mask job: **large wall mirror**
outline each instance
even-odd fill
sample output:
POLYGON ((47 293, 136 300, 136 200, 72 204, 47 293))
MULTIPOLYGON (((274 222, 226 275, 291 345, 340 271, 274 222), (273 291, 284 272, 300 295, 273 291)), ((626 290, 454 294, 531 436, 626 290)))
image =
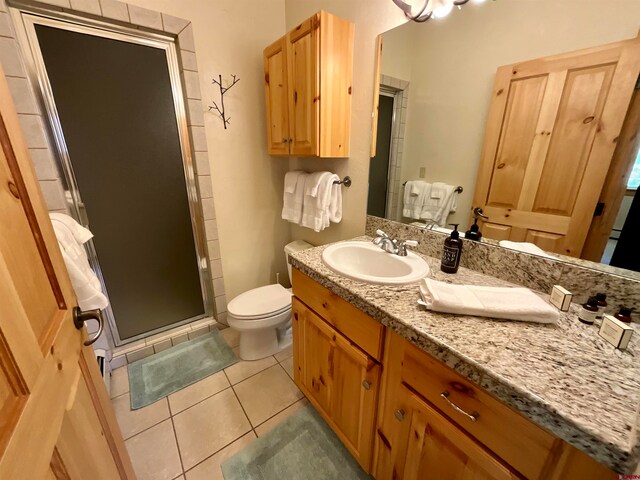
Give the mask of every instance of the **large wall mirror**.
POLYGON ((640 122, 640 38, 640 1, 632 0, 473 0, 443 18, 433 18, 424 23, 410 22, 383 34, 380 64, 376 154, 371 160, 368 214, 445 232, 455 223, 464 233, 477 218, 483 241, 534 244, 542 255, 580 258, 640 272, 640 256, 632 245, 640 220, 638 137, 640 122))

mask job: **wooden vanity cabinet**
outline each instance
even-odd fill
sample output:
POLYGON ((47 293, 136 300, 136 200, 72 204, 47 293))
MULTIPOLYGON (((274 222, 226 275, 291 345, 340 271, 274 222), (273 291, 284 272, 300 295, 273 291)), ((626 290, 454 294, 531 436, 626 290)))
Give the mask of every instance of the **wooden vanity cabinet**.
POLYGON ((265 89, 268 151, 270 155, 324 157, 349 157, 353 46, 354 24, 326 12, 321 11, 303 22, 264 50, 265 89))

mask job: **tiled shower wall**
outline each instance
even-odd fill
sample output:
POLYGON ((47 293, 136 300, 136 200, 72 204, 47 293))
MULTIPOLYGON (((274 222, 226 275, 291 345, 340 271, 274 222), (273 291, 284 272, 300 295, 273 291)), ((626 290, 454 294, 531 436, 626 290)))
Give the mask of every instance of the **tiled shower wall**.
MULTIPOLYGON (((204 230, 207 246, 208 267, 210 271, 215 299, 215 318, 226 324, 226 300, 211 177, 210 165, 205 137, 203 108, 191 21, 189 21, 113 0, 44 0, 31 3, 51 11, 65 11, 81 17, 87 17, 150 32, 160 33, 174 37, 176 42, 185 107, 190 139, 190 145, 198 193, 202 207, 204 230)), ((58 170, 54 159, 56 154, 51 145, 45 115, 36 99, 37 91, 28 79, 21 47, 18 43, 6 0, 0 0, 0 63, 7 79, 46 204, 50 211, 68 212, 67 202, 58 170)), ((141 357, 153 352, 144 341, 135 343, 124 349, 133 352, 138 345, 141 357)), ((106 334, 93 346, 110 351, 113 346, 107 340, 106 334)), ((193 330, 193 326, 187 325, 187 331, 193 330)), ((178 338, 182 338, 182 332, 177 332, 178 338)), ((166 334, 159 340, 166 340, 166 334)))

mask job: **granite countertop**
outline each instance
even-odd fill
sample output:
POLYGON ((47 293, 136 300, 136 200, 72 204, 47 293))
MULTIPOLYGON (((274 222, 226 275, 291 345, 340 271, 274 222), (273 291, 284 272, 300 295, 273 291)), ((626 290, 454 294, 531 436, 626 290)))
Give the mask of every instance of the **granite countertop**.
MULTIPOLYGON (((640 460, 640 414, 640 361, 634 357, 640 353, 640 332, 635 333, 626 352, 618 350, 598 336, 598 327, 583 324, 577 320, 578 305, 573 304, 570 311, 562 314, 557 326, 436 313, 418 305, 419 291, 417 284, 401 286, 373 285, 347 278, 334 272, 323 263, 321 257, 326 245, 291 254, 289 260, 293 266, 425 351, 435 356, 466 378, 474 382, 537 424, 581 450, 618 473, 633 474, 640 460)), ((441 273, 438 259, 421 255, 430 265, 432 278, 453 283, 500 286, 517 286, 511 283, 461 267, 456 275, 441 273)), ((359 237, 353 240, 371 241, 371 237, 359 237)))

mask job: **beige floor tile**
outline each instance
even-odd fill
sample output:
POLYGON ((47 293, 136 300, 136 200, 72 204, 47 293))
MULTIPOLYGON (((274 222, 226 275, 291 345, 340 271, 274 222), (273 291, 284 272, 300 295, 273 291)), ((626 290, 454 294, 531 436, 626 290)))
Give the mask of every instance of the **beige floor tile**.
POLYGON ((269 432, 275 427, 283 422, 293 414, 305 406, 309 404, 308 400, 304 397, 292 405, 268 420, 255 428, 255 431, 258 436, 262 436, 269 432))
POLYGON ((128 368, 125 366, 116 369, 111 372, 110 387, 110 393, 112 399, 123 394, 129 392, 128 368))
POLYGON ((289 357, 289 358, 281 362, 280 364, 291 378, 293 381, 294 375, 294 370, 293 357, 289 357))
POLYGON ((120 427, 124 438, 126 439, 148 428, 153 426, 170 417, 167 399, 164 398, 148 406, 135 410, 131 410, 130 405, 130 395, 127 393, 112 400, 113 405, 118 423, 120 427))
POLYGON ((171 480, 182 474, 182 469, 172 423, 169 419, 127 440, 126 446, 131 458, 136 475, 139 480, 171 480))
POLYGON ((184 468, 187 470, 240 437, 251 430, 251 426, 232 390, 227 389, 193 406, 173 417, 177 437, 184 468))
POLYGON ((282 362, 287 359, 291 357, 292 357, 293 353, 292 346, 290 346, 275 354, 274 356, 278 362, 282 362))
POLYGON ((236 330, 229 327, 222 330, 220 330, 220 334, 231 348, 239 346, 240 333, 236 330))
POLYGON ((234 385, 246 379, 251 376, 264 370, 269 367, 273 366, 277 363, 273 355, 259 360, 249 361, 239 360, 237 363, 225 369, 228 378, 232 385, 234 385))
POLYGON ((186 480, 223 480, 221 465, 223 462, 247 446, 257 438, 253 432, 250 432, 196 466, 192 469, 186 472, 186 480))
POLYGON ((275 365, 233 387, 247 415, 254 426, 261 424, 269 418, 302 398, 302 394, 280 365, 275 365))
POLYGON ((197 403, 202 400, 219 392, 230 386, 229 382, 223 371, 220 371, 196 383, 186 387, 179 391, 168 396, 172 416, 197 403))

